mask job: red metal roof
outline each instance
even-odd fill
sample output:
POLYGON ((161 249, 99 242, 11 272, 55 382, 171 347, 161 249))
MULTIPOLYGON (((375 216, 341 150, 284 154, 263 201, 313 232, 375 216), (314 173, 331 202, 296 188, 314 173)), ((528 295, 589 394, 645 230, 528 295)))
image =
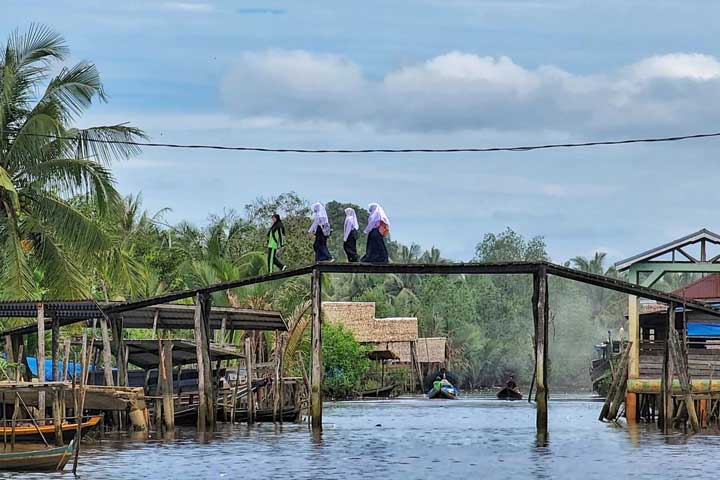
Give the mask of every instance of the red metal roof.
POLYGON ((697 300, 720 299, 720 274, 713 274, 700 279, 674 291, 674 295, 682 296, 689 299, 697 300))

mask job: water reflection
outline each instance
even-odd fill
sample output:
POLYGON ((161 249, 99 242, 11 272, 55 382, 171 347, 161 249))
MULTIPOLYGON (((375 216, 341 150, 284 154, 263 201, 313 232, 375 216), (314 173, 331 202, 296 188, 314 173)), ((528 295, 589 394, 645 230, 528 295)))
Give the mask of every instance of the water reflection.
MULTIPOLYGON (((687 437, 681 434, 663 436, 654 425, 638 425, 624 428, 596 421, 601 404, 577 398, 550 402, 550 437, 535 435, 535 407, 524 402, 507 403, 485 398, 466 398, 452 402, 435 402, 415 397, 395 401, 332 403, 325 404, 325 429, 321 432, 311 432, 306 424, 257 424, 253 426, 220 424, 216 433, 199 434, 192 428, 179 428, 173 436, 153 434, 150 439, 107 435, 101 442, 84 445, 78 471, 82 478, 134 479, 139 478, 237 478, 241 472, 261 472, 262 478, 333 479, 359 478, 406 479, 444 477, 456 477, 460 480, 522 478, 580 478, 588 480, 631 475, 641 479, 673 478, 692 474, 694 480, 710 477, 708 458, 714 458, 720 445, 720 436, 704 434, 687 437)), ((71 478, 61 474, 39 475, 0 474, 0 478, 71 478)))

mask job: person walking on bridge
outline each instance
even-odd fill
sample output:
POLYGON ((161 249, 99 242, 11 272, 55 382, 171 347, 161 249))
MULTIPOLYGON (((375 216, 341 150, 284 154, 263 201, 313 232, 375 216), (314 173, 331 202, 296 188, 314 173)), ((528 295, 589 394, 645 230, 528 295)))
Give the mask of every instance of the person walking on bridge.
POLYGON ((353 263, 358 261, 359 257, 357 251, 357 243, 359 226, 355 210, 352 208, 345 208, 345 212, 346 216, 344 224, 343 249, 346 254, 348 262, 353 263))
POLYGON ((322 203, 317 202, 311 206, 314 216, 313 222, 308 232, 314 236, 314 242, 313 246, 315 254, 315 262, 333 261, 334 259, 330 253, 327 246, 327 239, 330 235, 332 231, 326 210, 322 203))
POLYGON ((366 252, 360 261, 368 263, 388 263, 389 259, 388 252, 385 243, 384 238, 389 234, 390 228, 389 220, 382 207, 377 203, 371 203, 369 206, 369 214, 368 223, 364 231, 368 235, 366 252))
POLYGON ((284 247, 285 228, 278 213, 272 214, 272 224, 268 232, 267 255, 267 269, 268 273, 272 273, 274 266, 281 270, 285 270, 286 266, 279 260, 278 255, 279 251, 284 247))

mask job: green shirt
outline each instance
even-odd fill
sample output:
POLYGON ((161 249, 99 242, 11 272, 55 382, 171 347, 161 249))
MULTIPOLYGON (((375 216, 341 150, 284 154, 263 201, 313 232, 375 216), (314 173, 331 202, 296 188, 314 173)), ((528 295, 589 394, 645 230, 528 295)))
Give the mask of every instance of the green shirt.
POLYGON ((279 228, 274 230, 271 229, 268 235, 268 248, 273 249, 277 249, 283 247, 283 239, 282 230, 279 228))

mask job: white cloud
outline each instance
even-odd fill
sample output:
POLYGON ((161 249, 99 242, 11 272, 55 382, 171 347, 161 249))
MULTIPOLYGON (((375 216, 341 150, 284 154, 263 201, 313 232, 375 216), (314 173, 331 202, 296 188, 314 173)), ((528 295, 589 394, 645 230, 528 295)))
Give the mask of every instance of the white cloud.
POLYGON ((343 57, 299 51, 272 50, 244 53, 233 71, 226 76, 222 88, 223 96, 235 113, 245 116, 284 118, 294 121, 316 121, 366 125, 381 131, 452 131, 485 129, 533 131, 544 130, 574 131, 581 134, 600 131, 652 131, 661 128, 698 128, 720 120, 720 114, 712 106, 720 97, 720 61, 709 55, 678 53, 649 57, 615 71, 586 75, 575 74, 552 65, 526 68, 503 56, 495 58, 460 52, 451 52, 417 64, 403 66, 378 79, 368 77, 358 65, 343 57))
POLYGON ((183 12, 194 13, 205 13, 213 10, 213 6, 207 3, 183 2, 166 2, 162 4, 163 9, 167 10, 183 12))

